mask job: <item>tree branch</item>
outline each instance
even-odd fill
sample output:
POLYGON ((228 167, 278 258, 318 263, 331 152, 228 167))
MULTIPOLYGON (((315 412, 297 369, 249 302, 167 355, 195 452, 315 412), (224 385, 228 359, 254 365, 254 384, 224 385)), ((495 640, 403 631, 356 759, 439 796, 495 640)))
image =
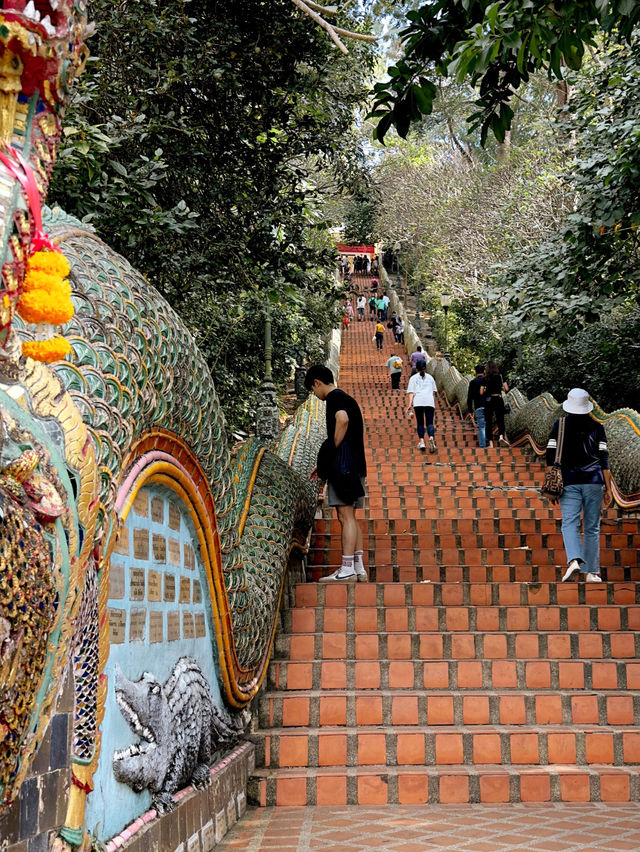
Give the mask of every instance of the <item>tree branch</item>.
POLYGON ((325 20, 318 12, 325 14, 338 14, 338 10, 334 7, 324 7, 310 0, 291 0, 294 4, 306 14, 327 32, 338 48, 343 54, 348 55, 348 50, 342 41, 340 37, 365 41, 377 41, 377 37, 360 33, 350 31, 334 26, 325 20))

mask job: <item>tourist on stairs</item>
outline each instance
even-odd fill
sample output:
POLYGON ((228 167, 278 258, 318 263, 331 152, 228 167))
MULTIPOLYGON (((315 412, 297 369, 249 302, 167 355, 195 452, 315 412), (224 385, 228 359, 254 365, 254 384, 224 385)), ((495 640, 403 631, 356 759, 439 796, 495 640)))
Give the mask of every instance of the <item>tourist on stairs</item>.
POLYGON ((498 443, 502 446, 510 446, 505 434, 505 425, 504 420, 505 412, 502 392, 508 392, 509 389, 500 372, 498 365, 492 361, 487 362, 486 374, 483 392, 486 400, 485 405, 486 435, 489 441, 489 447, 493 447, 493 421, 494 415, 498 429, 498 443))
POLYGON ((435 381, 431 375, 426 373, 426 361, 421 360, 416 363, 417 372, 410 378, 407 390, 408 399, 407 414, 411 414, 412 409, 415 414, 417 431, 419 439, 418 448, 423 451, 426 449, 424 440, 426 420, 426 428, 429 438, 429 452, 436 452, 434 419, 435 407, 435 396, 437 389, 435 381))
MULTIPOLYGON (((606 434, 602 425, 588 415, 594 407, 586 390, 575 388, 570 391, 562 407, 567 413, 560 462, 563 480, 563 492, 559 499, 562 516, 562 534, 568 565, 561 582, 566 581, 579 572, 589 582, 601 582, 599 558, 600 550, 600 517, 602 507, 608 508, 613 501, 606 434), (583 524, 583 541, 580 534, 581 513, 583 524)), ((546 459, 547 466, 552 466, 555 461, 560 421, 555 421, 547 444, 546 459)))
POLYGON ((323 365, 314 365, 306 372, 305 387, 319 399, 326 402, 326 423, 327 437, 318 454, 318 465, 311 475, 328 481, 328 505, 335 507, 341 527, 342 549, 342 562, 340 567, 328 576, 321 578, 320 582, 366 582, 368 578, 363 562, 363 547, 362 532, 356 518, 356 510, 363 507, 366 479, 366 462, 364 444, 364 425, 361 410, 355 399, 336 387, 332 371, 323 365))
POLYGON ((375 327, 375 333, 374 337, 376 344, 378 350, 382 351, 383 347, 384 331, 384 327, 381 321, 379 319, 375 327))
POLYGON ((478 364, 475 368, 475 378, 470 381, 468 386, 467 407, 470 414, 474 417, 478 432, 478 439, 480 448, 486 448, 487 444, 486 439, 486 428, 485 413, 486 395, 482 390, 485 380, 485 364, 478 364))
POLYGON ((421 346, 422 345, 418 345, 416 350, 411 354, 410 359, 412 371, 411 375, 415 374, 417 370, 416 366, 419 361, 426 361, 426 355, 421 346))
POLYGON ((403 362, 400 356, 396 354, 393 355, 387 360, 386 365, 390 371, 391 386, 392 390, 400 390, 400 381, 402 373, 403 362))

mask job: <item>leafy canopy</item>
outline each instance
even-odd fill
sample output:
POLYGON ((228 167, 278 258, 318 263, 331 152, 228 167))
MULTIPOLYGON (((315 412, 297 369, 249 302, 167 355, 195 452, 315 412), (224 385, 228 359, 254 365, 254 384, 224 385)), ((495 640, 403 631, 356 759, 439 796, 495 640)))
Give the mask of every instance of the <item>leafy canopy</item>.
POLYGON ((586 49, 594 45, 599 34, 605 33, 622 43, 630 39, 634 28, 640 21, 640 3, 633 0, 505 0, 429 0, 407 14, 408 26, 400 33, 404 46, 404 57, 388 69, 389 80, 375 84, 372 116, 378 119, 375 137, 382 142, 392 125, 403 138, 407 135, 411 122, 431 113, 437 92, 436 79, 441 76, 469 82, 479 90, 474 112, 468 117, 472 130, 480 129, 483 144, 490 131, 501 143, 511 126, 513 109, 510 103, 514 93, 537 72, 545 70, 550 79, 562 80, 566 69, 578 70, 582 65, 586 49))
MULTIPOLYGON (((261 372, 265 307, 270 300, 276 321, 274 364, 279 382, 289 375, 295 351, 316 352, 318 339, 332 324, 335 298, 329 269, 335 253, 326 231, 323 186, 357 187, 365 167, 361 146, 352 130, 354 116, 366 95, 372 47, 364 42, 351 43, 349 57, 341 56, 325 33, 287 0, 217 0, 183 0, 179 2, 94 0, 91 11, 98 25, 91 62, 66 121, 66 135, 53 178, 52 199, 69 212, 92 223, 105 241, 131 260, 185 318, 205 352, 231 425, 248 428, 261 372), (237 352, 251 352, 251 370, 237 352)), ((337 20, 348 29, 361 29, 365 20, 346 13, 337 20)))

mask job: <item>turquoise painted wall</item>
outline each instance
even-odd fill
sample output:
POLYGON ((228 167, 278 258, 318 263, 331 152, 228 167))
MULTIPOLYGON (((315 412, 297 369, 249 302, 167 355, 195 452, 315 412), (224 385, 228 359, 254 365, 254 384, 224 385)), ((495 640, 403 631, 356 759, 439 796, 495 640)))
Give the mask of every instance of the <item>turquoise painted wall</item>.
POLYGON ((117 663, 129 679, 136 680, 147 670, 164 683, 180 656, 190 656, 197 660, 209 682, 214 700, 221 705, 217 651, 211 619, 210 597, 193 525, 184 505, 174 493, 156 485, 140 489, 111 559, 109 610, 110 620, 110 652, 105 670, 109 680, 102 734, 101 755, 93 792, 88 798, 86 827, 88 831, 102 841, 109 839, 150 807, 151 796, 147 791, 137 795, 127 786, 116 781, 111 765, 113 752, 137 741, 116 705, 113 673, 117 663))

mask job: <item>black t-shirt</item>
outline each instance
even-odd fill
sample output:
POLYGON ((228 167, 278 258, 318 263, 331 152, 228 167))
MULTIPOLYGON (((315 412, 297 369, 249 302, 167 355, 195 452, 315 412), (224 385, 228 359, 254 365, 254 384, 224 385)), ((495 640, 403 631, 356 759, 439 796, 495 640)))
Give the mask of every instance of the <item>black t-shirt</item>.
POLYGON ((474 410, 485 406, 486 400, 485 394, 481 394, 480 389, 485 383, 485 377, 482 375, 477 376, 469 382, 467 402, 467 406, 470 413, 474 410))
POLYGON ((341 390, 336 388, 328 394, 325 400, 326 404, 326 426, 328 439, 333 442, 334 438, 337 412, 342 410, 346 412, 349 420, 345 437, 348 443, 354 458, 358 465, 360 477, 365 477, 367 472, 364 444, 364 425, 361 410, 356 400, 341 390))
POLYGON ((486 389, 485 393, 489 396, 493 395, 498 396, 502 394, 504 380, 501 374, 490 374, 485 377, 484 382, 486 389))

